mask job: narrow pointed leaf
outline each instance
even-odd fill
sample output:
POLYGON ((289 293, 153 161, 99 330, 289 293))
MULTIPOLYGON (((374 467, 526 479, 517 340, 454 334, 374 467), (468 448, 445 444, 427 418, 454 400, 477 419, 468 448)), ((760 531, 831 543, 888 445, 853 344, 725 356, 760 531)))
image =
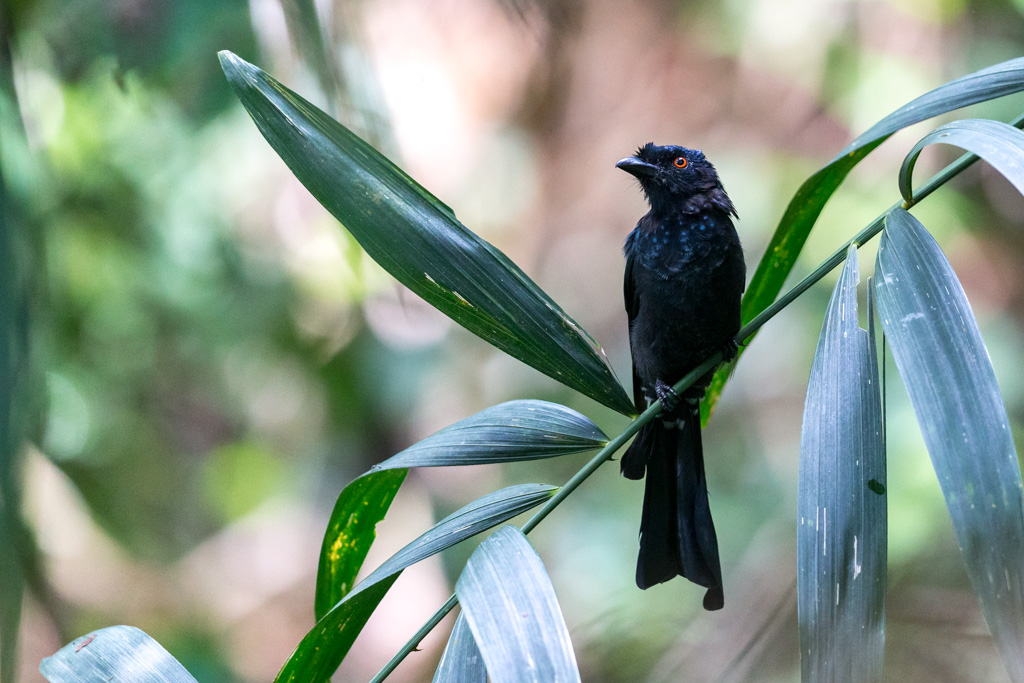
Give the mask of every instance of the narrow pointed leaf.
POLYGON ((540 559, 521 531, 508 525, 496 530, 472 555, 457 583, 456 593, 493 683, 561 683, 581 680, 568 631, 549 578, 540 559))
MULTIPOLYGON (((792 198, 748 286, 742 301, 742 321, 746 324, 774 301, 793 267, 811 230, 825 205, 852 169, 892 134, 906 127, 950 111, 1024 90, 1024 58, 1017 58, 981 70, 947 83, 913 100, 885 117, 853 141, 828 163, 803 183, 792 198)), ((702 407, 705 421, 718 398, 738 358, 717 370, 702 407)))
MULTIPOLYGON (((550 498, 558 488, 539 484, 525 484, 506 488, 482 497, 450 515, 391 557, 325 613, 303 639, 274 680, 306 683, 328 680, 340 664, 367 621, 399 574, 407 567, 483 531, 498 525, 532 508, 550 498)), ((336 594, 341 592, 328 585, 321 585, 322 575, 318 580, 318 593, 336 594)))
POLYGON ((1024 682, 1024 532, 1024 488, 1007 415, 990 360, 969 303, 949 263, 935 241, 915 218, 901 209, 888 214, 876 262, 876 290, 880 318, 899 371, 908 392, 951 515, 956 536, 971 582, 1011 680, 1024 682))
MULTIPOLYGON (((45 604, 46 581, 38 570, 38 557, 32 532, 22 519, 24 442, 31 437, 31 425, 40 421, 37 390, 41 379, 33 363, 30 344, 33 280, 31 257, 42 234, 28 219, 28 204, 25 193, 15 190, 5 169, 0 169, 0 683, 15 682, 18 668, 18 645, 25 585, 32 585, 45 604)), ((0 59, 0 138, 8 145, 7 154, 16 154, 23 159, 30 159, 33 153, 29 150, 10 71, 10 59, 0 59)))
POLYGON ((803 682, 828 681, 881 681, 884 638, 884 601, 886 578, 886 524, 885 465, 878 372, 873 335, 859 327, 857 308, 857 251, 852 246, 828 307, 811 370, 806 399, 801 439, 798 504, 798 608, 803 682))
POLYGON ((292 683, 319 683, 328 681, 340 664, 378 605, 398 577, 397 573, 356 593, 352 592, 326 613, 303 638, 275 678, 275 683, 286 681, 292 683))
POLYGON ((444 519, 386 561, 357 586, 355 590, 362 590, 364 584, 370 585, 483 531, 489 529, 533 508, 553 496, 559 487, 542 484, 523 484, 507 487, 479 498, 444 519))
POLYGON ((540 459, 594 450, 605 445, 608 437, 588 419, 576 411, 554 403, 535 400, 516 400, 493 406, 441 430, 375 466, 371 471, 396 468, 471 465, 540 459))
POLYGON ((351 590, 368 552, 376 536, 376 524, 384 518, 407 473, 406 469, 393 469, 385 471, 366 474, 354 480, 343 490, 336 503, 326 530, 320 556, 315 601, 315 615, 318 620, 351 590))
POLYGON ((464 614, 460 612, 433 679, 433 683, 487 683, 487 672, 481 655, 464 614))
POLYGON ((505 255, 462 225, 449 208, 373 148, 330 117, 256 67, 225 51, 220 54, 221 64, 229 82, 265 138, 314 197, 340 221, 372 258, 404 285, 464 327, 509 354, 561 382, 622 413, 632 415, 635 409, 612 371, 600 347, 505 255))
POLYGON ((24 582, 19 547, 22 489, 19 466, 23 435, 24 409, 24 369, 27 352, 27 333, 26 300, 23 283, 19 281, 20 268, 16 260, 16 241, 11 223, 8 219, 8 200, 4 179, 0 175, 0 549, 0 663, 0 682, 15 681, 24 582))
POLYGON ((140 629, 131 626, 119 625, 98 630, 76 639, 51 656, 42 660, 39 671, 52 683, 195 683, 196 679, 163 647, 140 629))
POLYGON ((1024 132, 1006 123, 985 119, 968 119, 949 123, 937 128, 920 140, 906 156, 899 174, 899 188, 906 201, 912 201, 911 180, 914 166, 923 148, 931 144, 946 144, 960 147, 983 159, 1005 176, 1020 192, 1024 195, 1024 132))

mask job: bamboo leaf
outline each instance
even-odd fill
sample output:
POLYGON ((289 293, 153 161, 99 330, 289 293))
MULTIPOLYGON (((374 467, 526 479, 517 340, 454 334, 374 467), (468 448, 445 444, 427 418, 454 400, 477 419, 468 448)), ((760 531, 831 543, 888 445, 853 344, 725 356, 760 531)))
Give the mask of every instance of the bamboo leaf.
POLYGON ((371 471, 394 468, 470 465, 540 459, 588 451, 603 447, 608 437, 586 417, 567 407, 539 400, 516 400, 493 406, 441 430, 375 466, 371 471))
MULTIPOLYGON (((18 645, 25 587, 32 586, 46 608, 48 587, 39 567, 39 559, 32 532, 22 518, 24 444, 32 435, 32 426, 38 424, 41 413, 37 391, 41 378, 33 360, 30 342, 33 286, 32 260, 42 234, 30 219, 30 202, 24 190, 11 180, 6 168, 0 168, 0 683, 14 682, 17 676, 18 645)), ((31 159, 10 71, 10 59, 0 59, 0 136, 10 147, 7 152, 25 160, 31 159)))
POLYGON ((407 473, 404 468, 364 474, 349 484, 339 496, 327 527, 320 555, 315 600, 315 614, 318 621, 355 586, 355 579, 376 536, 376 524, 384 518, 407 473))
POLYGON ((397 579, 396 574, 357 592, 351 592, 317 621, 313 628, 305 635, 275 678, 275 683, 286 681, 292 683, 319 683, 328 681, 345 657, 353 643, 380 602, 397 579))
POLYGON ((40 665, 40 672, 52 683, 195 683, 196 679, 163 647, 140 629, 131 626, 119 625, 101 629, 76 639, 51 656, 43 659, 40 665))
POLYGON ((314 197, 340 221, 372 258, 404 285, 464 327, 509 354, 561 382, 622 413, 632 416, 634 407, 614 375, 601 348, 505 255, 462 225, 450 209, 355 134, 257 68, 227 51, 220 53, 221 64, 229 82, 265 138, 314 197))
MULTIPOLYGON (((326 612, 302 640, 274 681, 308 682, 328 680, 340 664, 368 619, 400 573, 407 567, 485 530, 498 525, 532 508, 551 497, 558 488, 539 484, 526 484, 506 488, 482 497, 450 515, 391 557, 326 612)), ((333 590, 318 584, 318 592, 333 590)))
POLYGON ((0 621, 0 682, 15 681, 22 604, 25 581, 22 571, 21 514, 22 487, 20 479, 19 463, 24 429, 25 366, 27 355, 27 302, 23 284, 18 276, 20 269, 16 258, 16 241, 9 215, 8 199, 4 178, 0 175, 0 549, 0 621))
POLYGON ((559 487, 541 484, 523 484, 511 486, 483 496, 444 519, 386 561, 357 586, 355 590, 362 590, 363 584, 371 585, 447 548, 529 510, 550 498, 559 487))
MULTIPOLYGON (((790 201, 777 228, 762 257, 743 297, 741 314, 743 323, 747 323, 774 301, 791 271, 810 232, 825 205, 852 169, 866 156, 894 133, 908 126, 969 105, 986 101, 1024 90, 1024 58, 1017 58, 981 70, 947 83, 913 100, 885 117, 853 141, 829 162, 802 184, 790 201)), ((739 356, 718 369, 707 393, 707 400, 701 403, 705 423, 739 356)))
POLYGON ((498 529, 473 553, 457 583, 456 593, 493 683, 517 682, 557 683, 580 680, 579 674, 569 635, 552 586, 542 563, 523 533, 509 525, 498 529))
POLYGON ((859 328, 857 310, 858 254, 852 246, 828 307, 811 370, 805 406, 801 440, 798 505, 798 611, 801 647, 802 681, 880 681, 882 673, 887 540, 885 458, 877 364, 873 333, 859 328))
POLYGON ((487 683, 487 672, 481 655, 465 617, 464 612, 459 614, 433 679, 433 683, 487 683))
POLYGON ((913 169, 923 148, 932 144, 947 144, 962 148, 985 160, 1008 179, 1020 191, 1024 195, 1024 132, 1006 123, 985 119, 968 119, 949 123, 935 129, 915 144, 904 160, 899 175, 899 185, 901 193, 908 202, 913 200, 911 184, 913 169))
POLYGON ((876 263, 876 289, 880 318, 900 373, 909 394, 948 507, 967 572, 1005 666, 1013 681, 1024 681, 1024 521, 1024 487, 1007 416, 991 363, 966 296, 942 251, 920 223, 908 213, 897 208, 887 216, 876 263))

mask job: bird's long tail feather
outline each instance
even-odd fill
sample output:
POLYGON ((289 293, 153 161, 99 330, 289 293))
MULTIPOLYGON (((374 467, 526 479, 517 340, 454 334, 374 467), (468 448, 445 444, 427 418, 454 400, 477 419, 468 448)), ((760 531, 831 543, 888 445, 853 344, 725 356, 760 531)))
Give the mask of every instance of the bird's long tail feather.
POLYGON ((721 609, 724 602, 717 539, 709 506, 701 440, 698 403, 685 402, 677 411, 682 416, 673 422, 656 419, 643 427, 621 461, 622 475, 632 479, 646 478, 636 579, 639 588, 644 589, 679 575, 708 589, 704 599, 704 607, 709 610, 721 609))

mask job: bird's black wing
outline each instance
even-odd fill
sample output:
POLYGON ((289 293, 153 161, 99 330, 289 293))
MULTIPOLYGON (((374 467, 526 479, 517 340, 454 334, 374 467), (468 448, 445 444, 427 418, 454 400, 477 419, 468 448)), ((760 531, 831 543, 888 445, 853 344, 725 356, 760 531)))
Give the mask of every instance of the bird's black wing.
MULTIPOLYGON (((623 289, 624 293, 624 302, 628 320, 628 328, 630 331, 639 309, 639 297, 634 285, 634 254, 631 246, 627 247, 623 289)), ((638 413, 646 409, 647 405, 641 381, 637 373, 635 363, 632 363, 633 395, 635 407, 638 413)), ((632 343, 630 335, 630 343, 632 343)))

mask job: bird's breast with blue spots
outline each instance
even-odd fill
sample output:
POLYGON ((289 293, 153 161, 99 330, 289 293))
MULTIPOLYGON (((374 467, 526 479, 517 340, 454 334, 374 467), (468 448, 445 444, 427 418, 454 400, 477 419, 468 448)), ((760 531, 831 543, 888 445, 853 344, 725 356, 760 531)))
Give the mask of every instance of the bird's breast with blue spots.
POLYGON ((637 259, 647 268, 665 277, 676 274, 686 269, 696 259, 706 258, 712 250, 711 235, 715 233, 717 227, 714 220, 706 216, 687 216, 659 224, 651 230, 640 232, 635 236, 633 247, 637 259))

